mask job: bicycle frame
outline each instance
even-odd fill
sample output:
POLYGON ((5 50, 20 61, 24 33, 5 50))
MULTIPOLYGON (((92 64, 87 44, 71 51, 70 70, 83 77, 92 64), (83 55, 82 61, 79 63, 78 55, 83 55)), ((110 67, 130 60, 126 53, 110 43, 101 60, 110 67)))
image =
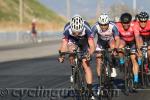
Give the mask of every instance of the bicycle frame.
POLYGON ((85 58, 81 56, 84 55, 85 52, 81 51, 78 51, 78 46, 74 51, 73 53, 67 52, 61 53, 64 54, 70 54, 68 55, 73 54, 74 56, 74 63, 75 64, 71 65, 75 67, 72 69, 73 81, 71 84, 72 87, 75 92, 75 98, 83 100, 88 100, 88 95, 87 97, 88 93, 86 95, 87 90, 86 92, 87 88, 87 82, 86 84, 85 79, 84 70, 82 64, 82 59, 85 58))
POLYGON ((111 75, 111 65, 112 67, 111 62, 112 64, 111 58, 112 58, 110 54, 113 50, 107 50, 109 49, 105 50, 103 49, 99 51, 96 51, 96 53, 102 53, 102 57, 103 61, 101 62, 103 62, 101 68, 100 83, 99 81, 100 85, 100 86, 99 90, 100 88, 99 92, 100 90, 99 99, 102 100, 103 100, 103 96, 106 96, 108 100, 111 100, 112 98, 112 90, 111 75), (105 95, 101 94, 101 92, 107 92, 105 93, 103 94, 105 95), (103 83, 103 87, 102 84, 102 83, 103 83), (106 70, 107 68, 107 72, 106 70), (103 82, 101 81, 103 81, 105 82, 103 82), (103 79, 104 77, 104 80, 103 79))
POLYGON ((148 79, 145 79, 149 76, 147 75, 148 61, 148 55, 147 50, 148 52, 148 46, 146 42, 143 43, 145 44, 141 47, 142 53, 142 64, 140 68, 141 68, 141 80, 142 86, 146 87, 148 84, 146 80, 148 79))
POLYGON ((133 88, 133 75, 132 68, 132 64, 130 56, 131 54, 135 54, 135 51, 131 52, 131 49, 128 47, 126 47, 122 49, 124 53, 124 57, 123 58, 125 62, 125 63, 121 66, 125 68, 123 68, 124 70, 124 80, 125 86, 124 84, 125 94, 128 95, 129 95, 129 90, 130 92, 133 88))

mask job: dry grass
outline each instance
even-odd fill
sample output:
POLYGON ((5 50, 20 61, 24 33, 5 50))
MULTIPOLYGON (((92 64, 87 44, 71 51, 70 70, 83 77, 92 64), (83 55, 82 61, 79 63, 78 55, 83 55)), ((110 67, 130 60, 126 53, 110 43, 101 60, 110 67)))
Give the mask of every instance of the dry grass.
MULTIPOLYGON (((0 22, 0 32, 13 32, 24 31, 31 30, 31 23, 24 23, 22 24, 14 22, 0 22)), ((62 31, 62 30, 64 26, 64 24, 58 24, 53 22, 49 23, 45 23, 39 22, 41 23, 37 23, 37 30, 40 31, 53 31, 51 32, 56 31, 62 31)))

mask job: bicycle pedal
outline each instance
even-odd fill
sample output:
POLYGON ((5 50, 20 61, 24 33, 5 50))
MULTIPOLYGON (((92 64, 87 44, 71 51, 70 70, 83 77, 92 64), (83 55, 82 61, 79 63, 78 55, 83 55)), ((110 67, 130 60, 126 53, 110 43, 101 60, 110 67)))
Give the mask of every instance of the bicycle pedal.
POLYGON ((86 91, 82 88, 79 90, 81 94, 82 94, 86 91))

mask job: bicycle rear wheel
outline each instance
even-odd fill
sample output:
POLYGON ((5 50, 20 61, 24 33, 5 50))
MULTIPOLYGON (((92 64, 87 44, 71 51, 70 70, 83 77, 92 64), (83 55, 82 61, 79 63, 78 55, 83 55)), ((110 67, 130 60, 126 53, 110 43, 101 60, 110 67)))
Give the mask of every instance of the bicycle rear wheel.
POLYGON ((147 75, 146 73, 145 78, 145 85, 148 87, 150 87, 150 74, 147 75))
POLYGON ((133 87, 133 79, 132 68, 132 64, 130 60, 126 62, 125 61, 124 68, 124 76, 125 86, 124 84, 125 88, 125 94, 128 95, 129 95, 129 92, 132 91, 133 87))
POLYGON ((146 88, 146 78, 147 74, 146 76, 146 70, 145 70, 147 63, 146 64, 146 59, 142 59, 142 65, 140 67, 139 73, 140 79, 140 83, 142 87, 142 88, 146 88))
POLYGON ((22 38, 23 42, 24 42, 29 43, 27 42, 32 42, 32 38, 31 33, 25 33, 22 35, 22 38))

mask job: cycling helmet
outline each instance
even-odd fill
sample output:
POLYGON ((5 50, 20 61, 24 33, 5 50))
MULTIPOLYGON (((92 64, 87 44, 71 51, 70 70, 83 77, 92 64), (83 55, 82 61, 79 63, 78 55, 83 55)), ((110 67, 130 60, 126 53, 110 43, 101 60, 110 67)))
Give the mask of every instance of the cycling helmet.
POLYGON ((36 21, 35 17, 33 20, 32 18, 32 23, 35 23, 36 21))
POLYGON ((132 15, 128 13, 123 13, 120 18, 121 23, 130 23, 132 19, 132 15))
POLYGON ((71 28, 73 32, 81 32, 82 31, 84 26, 84 22, 83 18, 79 15, 76 15, 72 17, 70 22, 71 28))
POLYGON ((139 16, 138 14, 138 19, 141 21, 147 21, 149 18, 149 14, 146 12, 140 12, 139 16))
POLYGON ((108 24, 110 20, 108 15, 107 14, 103 14, 99 16, 101 17, 98 18, 98 22, 101 24, 108 24))

